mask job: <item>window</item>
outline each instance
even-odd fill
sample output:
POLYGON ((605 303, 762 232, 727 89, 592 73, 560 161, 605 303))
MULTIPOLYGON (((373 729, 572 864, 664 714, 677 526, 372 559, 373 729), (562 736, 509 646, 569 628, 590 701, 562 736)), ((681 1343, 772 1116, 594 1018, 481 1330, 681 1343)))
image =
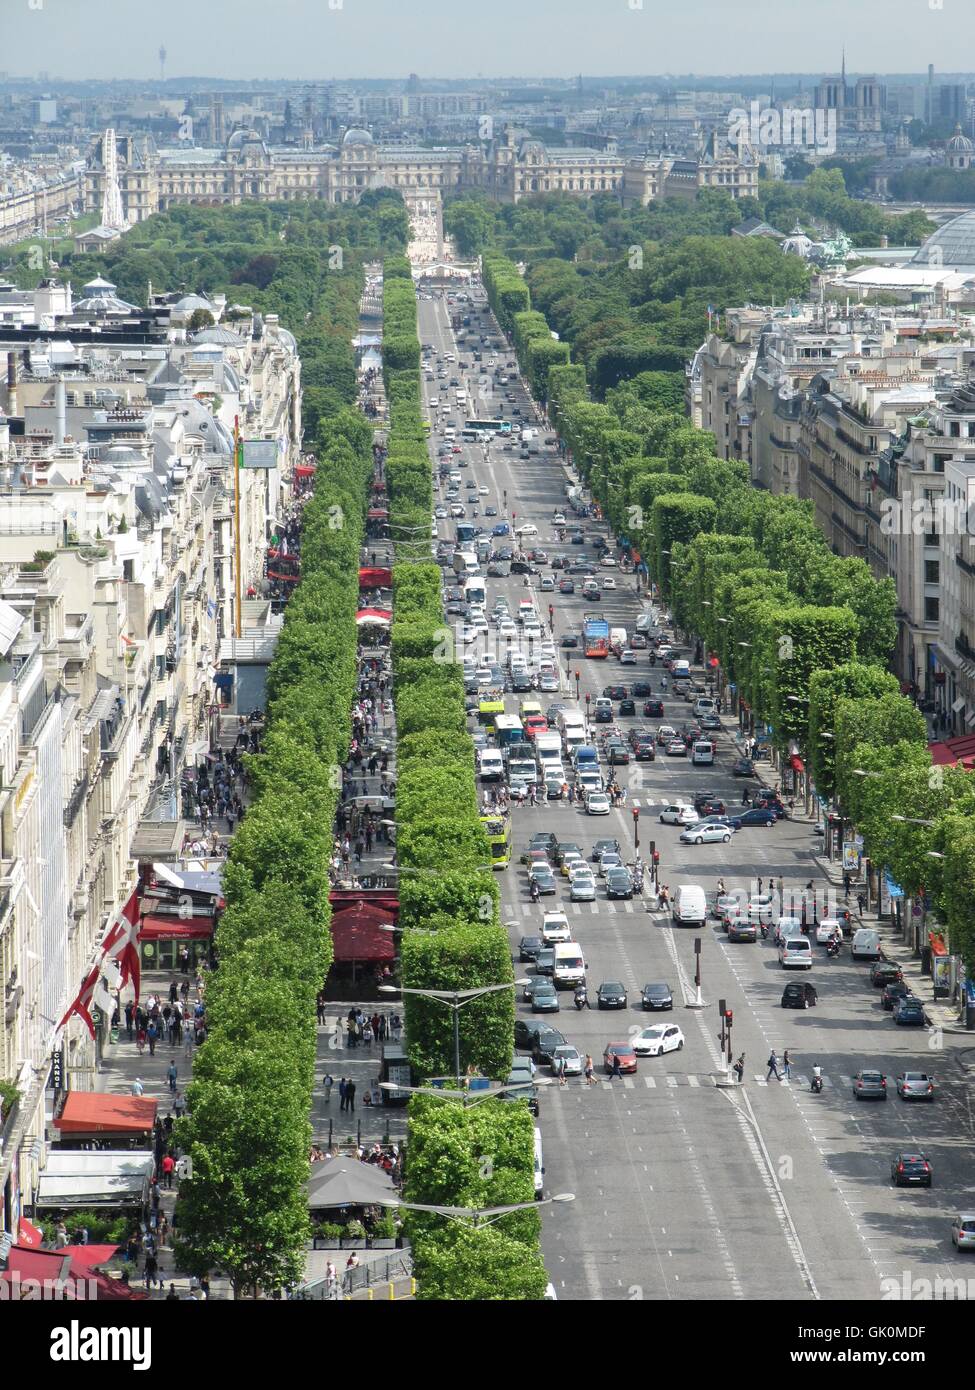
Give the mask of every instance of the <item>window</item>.
POLYGON ((935 597, 925 597, 925 621, 935 623, 939 622, 939 599, 935 597))
POLYGON ((940 581, 940 562, 937 560, 925 560, 924 565, 924 582, 927 584, 938 584, 940 581))
POLYGON ((935 472, 943 473, 945 469, 945 464, 947 460, 948 456, 944 455, 934 455, 933 460, 933 467, 935 472))

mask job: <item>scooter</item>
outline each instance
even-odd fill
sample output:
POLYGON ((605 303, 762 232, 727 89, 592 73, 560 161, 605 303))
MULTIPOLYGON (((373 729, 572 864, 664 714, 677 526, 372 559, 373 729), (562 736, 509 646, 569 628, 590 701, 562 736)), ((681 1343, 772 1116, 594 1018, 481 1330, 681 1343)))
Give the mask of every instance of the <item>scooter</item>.
POLYGON ((578 987, 574 994, 574 1001, 577 1011, 580 1011, 588 1006, 587 990, 584 986, 578 987))
POLYGON ((840 942, 834 938, 831 938, 826 944, 826 953, 828 957, 834 957, 838 956, 840 948, 840 942))
POLYGON ((823 1088, 823 1082, 821 1073, 818 1067, 813 1069, 813 1073, 811 1081, 811 1093, 816 1094, 821 1093, 823 1088))

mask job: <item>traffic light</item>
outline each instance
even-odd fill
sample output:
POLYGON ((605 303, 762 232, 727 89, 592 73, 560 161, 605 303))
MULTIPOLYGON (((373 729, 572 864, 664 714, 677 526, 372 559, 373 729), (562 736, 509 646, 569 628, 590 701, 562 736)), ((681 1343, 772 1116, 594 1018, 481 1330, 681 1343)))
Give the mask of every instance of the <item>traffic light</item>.
POLYGON ((733 1025, 733 1011, 730 1009, 726 1009, 724 1017, 729 1028, 733 1025))

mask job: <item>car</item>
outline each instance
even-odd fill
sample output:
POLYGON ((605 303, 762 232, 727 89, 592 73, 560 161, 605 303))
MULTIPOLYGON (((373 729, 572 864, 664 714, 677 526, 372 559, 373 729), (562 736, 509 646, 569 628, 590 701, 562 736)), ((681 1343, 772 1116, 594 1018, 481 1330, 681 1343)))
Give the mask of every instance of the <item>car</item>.
POLYGON ((600 877, 605 878, 611 870, 623 867, 622 859, 619 851, 606 850, 598 857, 598 873, 600 877))
MULTIPOLYGON (((616 590, 616 580, 611 576, 606 576, 602 578, 601 587, 603 591, 607 591, 616 590)), ((634 655, 631 653, 634 663, 636 659, 634 655)))
POLYGON ((610 814, 611 806, 609 797, 604 792, 591 792, 586 799, 586 812, 590 815, 606 815, 610 814))
POLYGON ((663 701, 658 698, 650 698, 645 701, 643 708, 643 713, 645 717, 663 717, 664 713, 664 708, 663 701))
POLYGON ((750 920, 768 925, 772 923, 775 910, 775 897, 771 894, 752 894, 749 899, 747 907, 747 914, 750 920))
POLYGON ((895 1085, 898 1096, 904 1100, 922 1100, 933 1102, 935 1095, 935 1084, 933 1078, 924 1071, 905 1071, 897 1075, 895 1085))
POLYGON ((750 758, 743 757, 739 757, 732 764, 731 771, 733 776, 742 777, 754 778, 756 774, 754 765, 750 758))
POLYGON ((558 845, 558 839, 554 832, 538 831, 533 833, 521 858, 522 863, 528 862, 527 855, 536 850, 542 850, 548 858, 554 856, 558 845))
POLYGON ((574 1075, 581 1076, 583 1069, 583 1059, 578 1050, 572 1044, 563 1044, 554 1049, 554 1053, 550 1061, 550 1065, 553 1075, 557 1074, 556 1061, 561 1062, 561 1075, 570 1076, 574 1075))
POLYGON ((884 985, 881 994, 881 1006, 886 1011, 891 1011, 894 1007, 896 1002, 910 993, 909 986, 901 980, 894 980, 884 985))
POLYGON ((627 1007, 627 996, 625 987, 620 981, 602 982, 597 989, 597 1008, 602 1009, 623 1009, 627 1007))
POLYGON ((677 730, 672 726, 668 724, 663 724, 658 727, 656 736, 658 745, 666 747, 668 743, 677 738, 677 730))
POLYGON ((516 529, 515 533, 521 536, 538 536, 538 527, 532 523, 524 523, 516 529))
POLYGON ((581 848, 576 842, 557 841, 554 852, 555 862, 561 867, 564 874, 568 877, 568 871, 564 866, 566 860, 584 860, 581 848))
POLYGON ((648 736, 639 740, 635 746, 634 751, 634 756, 637 761, 655 761, 656 757, 656 746, 652 736, 648 736))
POLYGON ((506 536, 510 534, 510 529, 507 522, 497 522, 492 528, 492 535, 500 537, 506 536))
POLYGON ((781 1008, 796 1008, 807 1009, 811 1007, 815 1007, 818 1001, 817 991, 811 983, 795 981, 790 981, 784 988, 781 1000, 781 1008))
POLYGON ((577 530, 572 532, 569 538, 570 544, 575 545, 585 545, 585 536, 583 532, 577 530))
POLYGON ((540 895, 551 895, 556 893, 556 880, 552 869, 548 864, 532 866, 529 873, 530 880, 536 884, 540 895))
POLYGON ((637 1072, 637 1058, 632 1043, 619 1041, 608 1043, 604 1050, 603 1061, 606 1072, 612 1075, 614 1068, 614 1060, 618 1062, 619 1070, 622 1074, 637 1072))
POLYGON ((531 1007, 533 1013, 548 1012, 560 1012, 559 994, 551 980, 545 979, 532 990, 531 1007))
POLYGON ((572 633, 565 633, 561 639, 560 646, 565 649, 573 649, 579 647, 579 639, 577 635, 572 633))
POLYGON ((887 1086, 886 1077, 878 1070, 862 1070, 857 1072, 853 1078, 852 1094, 855 1100, 871 1099, 887 1100, 887 1086))
POLYGON ((758 924, 742 912, 728 914, 727 922, 723 923, 727 931, 729 942, 757 942, 758 924))
POLYGON ((702 817, 712 815, 724 816, 726 812, 726 805, 719 795, 713 792, 702 792, 695 795, 693 804, 695 808, 702 817))
POLYGON ((780 945, 791 936, 797 937, 804 934, 801 922, 797 917, 780 917, 775 926, 773 939, 776 946, 780 945))
POLYGON ((687 745, 683 738, 674 738, 667 743, 665 751, 668 756, 681 757, 687 758, 687 745))
MULTIPOLYGON (((515 1049, 532 1051, 537 1039, 542 1033, 559 1031, 551 1029, 550 1025, 539 1020, 520 1018, 515 1020, 514 1033, 515 1049)), ((565 1041, 559 1033, 561 1041, 565 1041)))
POLYGON ((633 898, 633 880, 629 870, 620 866, 609 871, 606 876, 607 899, 621 899, 628 900, 633 898))
POLYGON ((666 824, 679 825, 687 827, 696 825, 700 818, 694 808, 688 804, 679 802, 665 806, 659 814, 660 823, 666 824))
POLYGON ((603 854, 607 852, 621 855, 621 848, 618 840, 614 837, 607 837, 596 840, 593 847, 593 851, 591 856, 592 860, 598 862, 601 858, 603 854))
POLYGON ((630 761, 629 751, 621 739, 609 739, 606 745, 605 753, 607 761, 610 765, 628 765, 630 761))
POLYGON ((626 685, 618 684, 605 686, 601 692, 599 699, 608 699, 614 701, 619 701, 627 698, 630 693, 626 685))
POLYGON ((752 808, 732 818, 736 829, 746 826, 762 826, 768 828, 773 827, 776 823, 776 818, 772 812, 757 808, 752 808))
POLYGON ((541 937, 534 935, 526 935, 521 937, 519 944, 519 962, 534 962, 537 958, 539 952, 543 947, 543 942, 541 937))
POLYGON ((586 875, 578 874, 572 877, 570 888, 570 902, 596 902, 596 885, 595 880, 590 874, 586 875))
POLYGON ((839 921, 832 918, 824 918, 818 924, 815 930, 815 939, 817 944, 826 944, 841 937, 842 931, 839 921))
POLYGON ((737 894, 720 893, 715 898, 710 907, 710 916, 722 920, 728 912, 740 911, 740 898, 737 894))
POLYGON ((543 671, 538 678, 538 688, 541 693, 554 693, 560 691, 560 683, 559 678, 553 671, 543 671))
POLYGON ((543 916, 541 933, 543 944, 549 945, 559 942, 571 940, 572 936, 568 921, 564 913, 560 912, 546 912, 543 916))
POLYGON ((901 969, 893 962, 885 960, 878 960, 872 964, 870 971, 870 983, 876 987, 903 981, 903 976, 901 969))
POLYGON ((969 1212, 961 1212, 954 1217, 950 1227, 952 1243, 959 1250, 975 1248, 975 1213, 969 1212))
POLYGON ((710 731, 719 731, 722 727, 720 719, 717 715, 705 713, 701 718, 701 726, 703 730, 710 731))
POLYGON ((553 1028, 547 1024, 537 1021, 534 1025, 537 1030, 534 1042, 531 1049, 534 1062, 538 1065, 549 1065, 553 1054, 556 1048, 567 1045, 567 1040, 560 1030, 553 1028))
POLYGON ((673 1006, 673 994, 670 986, 664 982, 651 982, 645 984, 641 992, 641 1000, 642 1008, 647 1011, 656 1011, 671 1010, 673 1006))
POLYGON ((615 559, 611 554, 606 553, 601 556, 600 563, 603 567, 612 568, 616 567, 617 563, 615 559))
POLYGON ((543 975, 537 970, 537 957, 536 959, 536 973, 526 978, 522 988, 522 998, 524 1002, 531 1003, 535 989, 543 982, 552 983, 551 976, 543 975))
POLYGON ((630 639, 630 646, 633 651, 646 650, 648 645, 646 637, 642 634, 638 633, 633 633, 630 639))
POLYGON ((620 716, 634 716, 636 711, 635 708, 635 701, 631 698, 626 698, 620 701, 618 712, 620 716))
POLYGON ((649 1025, 634 1035, 632 1045, 637 1056, 658 1056, 671 1051, 678 1051, 683 1048, 685 1039, 681 1029, 674 1023, 649 1025))
POLYGON ((732 833, 730 826, 722 822, 712 823, 702 822, 693 826, 689 826, 682 831, 679 838, 682 843, 700 845, 706 843, 729 843, 732 833))
MULTIPOLYGON (((575 591, 575 586, 572 578, 563 578, 559 584, 559 592, 564 595, 573 595, 575 591)), ((573 642, 568 644, 563 640, 562 645, 576 645, 576 640, 573 636, 573 642)))
POLYGON ((563 877, 570 879, 573 871, 585 865, 582 854, 577 848, 573 847, 572 849, 564 853, 560 858, 560 870, 563 877))
POLYGON ((895 1155, 891 1162, 891 1179, 895 1186, 932 1186, 933 1174, 931 1165, 924 1153, 919 1151, 906 1151, 895 1155))
POLYGON ((485 517, 496 517, 498 513, 497 507, 493 506, 489 506, 485 508, 485 517))
POLYGON ((544 781, 545 797, 546 801, 561 800, 565 797, 565 783, 562 775, 556 773, 552 773, 545 777, 544 781))
POLYGON ((911 995, 905 995, 895 1003, 892 1013, 894 1023, 903 1026, 925 1026, 927 1022, 922 1001, 911 995))

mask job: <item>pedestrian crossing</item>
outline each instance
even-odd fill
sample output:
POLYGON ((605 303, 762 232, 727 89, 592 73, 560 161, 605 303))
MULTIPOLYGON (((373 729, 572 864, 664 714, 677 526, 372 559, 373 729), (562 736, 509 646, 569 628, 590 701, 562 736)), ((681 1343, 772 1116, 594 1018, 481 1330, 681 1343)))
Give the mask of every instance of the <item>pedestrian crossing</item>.
MULTIPOLYGON (((649 1075, 627 1075, 614 1080, 607 1077, 599 1078, 599 1086, 606 1091, 611 1090, 621 1082, 624 1089, 629 1090, 640 1089, 665 1091, 673 1089, 696 1088, 714 1088, 719 1080, 724 1081, 723 1073, 694 1074, 662 1072, 659 1076, 649 1075)), ((776 1083, 773 1077, 770 1083, 764 1073, 757 1073, 746 1079, 746 1086, 751 1080, 761 1087, 778 1084, 785 1089, 809 1090, 812 1077, 801 1073, 794 1073, 791 1078, 776 1083)), ((823 1075, 824 1090, 852 1087, 853 1077, 840 1076, 832 1080, 823 1075)))
MULTIPOLYGON (((602 900, 586 903, 556 902, 552 904, 551 910, 575 916, 625 913, 630 914, 638 911, 643 915, 645 910, 642 899, 636 901, 623 899, 612 901, 602 900)), ((506 919, 519 914, 526 918, 536 916, 539 908, 543 911, 548 910, 543 900, 536 904, 530 902, 518 903, 502 903, 502 913, 506 919)))

